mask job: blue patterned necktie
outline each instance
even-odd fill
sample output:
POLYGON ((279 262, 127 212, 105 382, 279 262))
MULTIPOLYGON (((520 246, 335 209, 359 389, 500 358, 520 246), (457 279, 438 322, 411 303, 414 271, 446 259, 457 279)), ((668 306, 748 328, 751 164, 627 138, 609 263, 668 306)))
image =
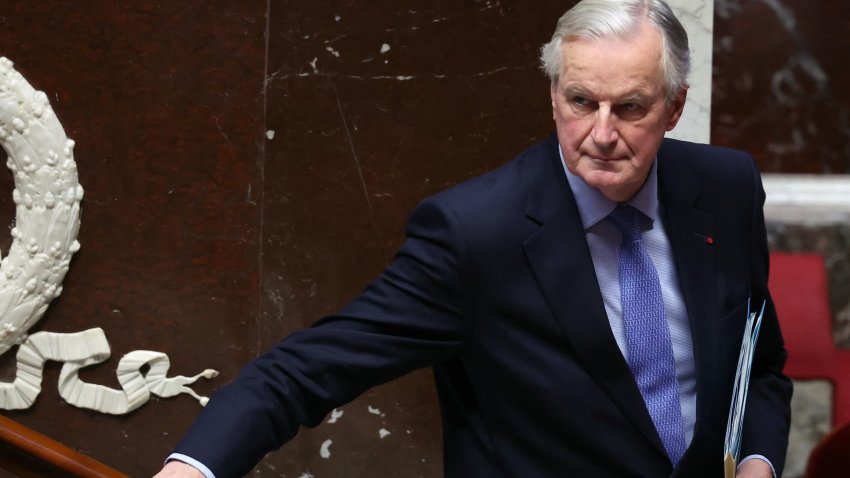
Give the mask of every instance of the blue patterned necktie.
POLYGON ((683 424, 676 378, 675 362, 670 335, 665 315, 659 278, 651 259, 643 246, 640 227, 640 211, 630 206, 620 206, 607 217, 620 229, 623 238, 619 254, 619 281, 621 293, 622 311, 627 344, 628 361, 649 412, 669 457, 675 467, 685 450, 683 424))

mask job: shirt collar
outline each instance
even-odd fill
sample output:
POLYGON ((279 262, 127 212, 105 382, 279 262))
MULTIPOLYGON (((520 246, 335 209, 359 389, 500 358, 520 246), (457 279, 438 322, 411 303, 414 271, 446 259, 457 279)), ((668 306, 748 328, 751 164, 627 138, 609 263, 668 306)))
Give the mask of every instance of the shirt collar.
MULTIPOLYGON (((584 180, 570 172, 566 167, 560 145, 558 149, 561 162, 577 205, 584 229, 587 230, 609 215, 619 204, 607 198, 599 190, 588 185, 584 180)), ((627 203, 640 211, 655 223, 660 218, 657 179, 657 157, 653 164, 645 183, 635 196, 627 203)))

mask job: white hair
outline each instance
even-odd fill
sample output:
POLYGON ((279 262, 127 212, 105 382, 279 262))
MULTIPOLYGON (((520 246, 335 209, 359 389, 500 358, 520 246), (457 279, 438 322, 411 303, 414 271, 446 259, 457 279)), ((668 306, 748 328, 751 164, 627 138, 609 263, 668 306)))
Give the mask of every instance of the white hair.
POLYGON ((662 38, 662 49, 661 68, 667 101, 671 102, 679 91, 687 85, 687 79, 690 69, 690 55, 687 33, 668 5, 662 0, 582 0, 559 18, 552 40, 542 46, 540 54, 541 66, 553 85, 557 83, 562 67, 562 45, 564 40, 570 37, 597 39, 614 37, 627 38, 634 34, 642 21, 647 20, 660 31, 662 38))

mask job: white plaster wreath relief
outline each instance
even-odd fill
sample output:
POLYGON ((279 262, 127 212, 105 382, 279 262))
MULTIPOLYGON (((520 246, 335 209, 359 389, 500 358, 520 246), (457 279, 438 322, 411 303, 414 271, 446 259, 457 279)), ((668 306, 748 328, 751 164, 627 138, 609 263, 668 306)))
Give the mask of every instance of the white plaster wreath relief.
POLYGON ((0 141, 8 157, 7 165, 14 177, 13 199, 16 206, 15 225, 11 231, 13 240, 8 254, 0 264, 0 355, 18 344, 16 377, 12 383, 0 383, 0 408, 9 410, 30 408, 40 392, 44 363, 48 360, 63 362, 58 387, 60 395, 71 405, 111 414, 123 414, 138 408, 153 395, 168 397, 184 393, 192 395, 204 406, 208 399, 199 396, 187 386, 201 377, 213 378, 219 373, 209 369, 193 377, 166 377, 170 359, 163 353, 143 350, 130 352, 121 359, 116 371, 121 390, 83 382, 77 375, 81 368, 105 361, 110 355, 110 348, 101 327, 71 334, 38 332, 28 336, 27 332, 42 317, 50 302, 62 293, 62 280, 68 270, 72 255, 81 247, 76 239, 80 223, 80 203, 83 197, 73 156, 74 141, 68 139, 44 92, 37 92, 13 67, 13 62, 0 57, 0 141), (146 374, 140 371, 146 364, 150 368, 146 374))

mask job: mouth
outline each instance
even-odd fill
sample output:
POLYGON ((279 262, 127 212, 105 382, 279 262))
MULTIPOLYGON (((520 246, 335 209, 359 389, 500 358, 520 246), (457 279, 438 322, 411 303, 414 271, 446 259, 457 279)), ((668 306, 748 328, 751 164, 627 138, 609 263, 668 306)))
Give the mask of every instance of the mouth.
POLYGON ((604 163, 624 160, 628 158, 624 156, 598 156, 587 154, 583 155, 595 162, 599 162, 604 163))

